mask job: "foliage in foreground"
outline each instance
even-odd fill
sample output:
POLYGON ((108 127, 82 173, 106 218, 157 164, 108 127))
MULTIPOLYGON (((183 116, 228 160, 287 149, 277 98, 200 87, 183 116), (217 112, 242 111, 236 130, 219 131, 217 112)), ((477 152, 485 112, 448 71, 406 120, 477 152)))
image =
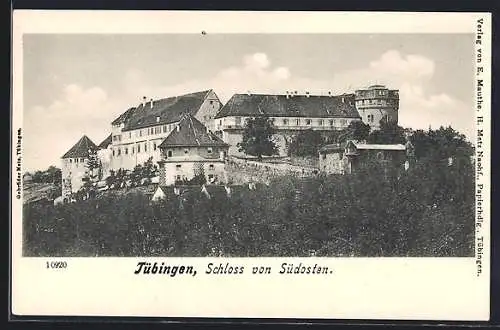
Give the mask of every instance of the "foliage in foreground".
POLYGON ((109 195, 72 204, 53 206, 49 204, 33 203, 24 206, 24 255, 31 256, 259 256, 307 256, 313 254, 320 256, 473 256, 474 220, 473 169, 469 161, 459 161, 448 167, 447 163, 421 160, 410 171, 401 173, 399 179, 383 180, 382 168, 372 164, 353 176, 320 176, 306 180, 289 177, 284 177, 256 191, 246 190, 230 198, 208 199, 196 192, 186 202, 175 199, 152 205, 147 197, 139 194, 122 196, 109 195))

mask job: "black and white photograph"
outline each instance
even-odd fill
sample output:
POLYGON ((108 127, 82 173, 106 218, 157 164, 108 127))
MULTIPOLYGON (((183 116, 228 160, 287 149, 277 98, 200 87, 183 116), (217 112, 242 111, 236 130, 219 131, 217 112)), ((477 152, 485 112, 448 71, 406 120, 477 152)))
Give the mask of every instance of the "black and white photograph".
POLYGON ((372 34, 311 35, 235 34, 201 34, 197 35, 24 35, 24 97, 23 254, 27 256, 203 256, 244 257, 267 256, 414 256, 472 256, 474 252, 474 179, 473 34, 442 35, 372 34))
POLYGON ((14 146, 22 156, 17 162, 17 193, 21 217, 17 220, 21 258, 35 258, 48 268, 71 268, 70 258, 99 260, 131 258, 129 274, 145 275, 161 273, 197 275, 243 273, 264 274, 299 274, 315 277, 335 276, 336 268, 318 260, 399 258, 468 261, 470 275, 481 274, 481 255, 489 240, 481 223, 489 221, 485 208, 487 184, 479 183, 489 171, 489 150, 483 151, 483 141, 489 141, 488 131, 477 127, 489 121, 489 91, 480 75, 489 72, 481 57, 481 20, 480 13, 462 31, 441 32, 370 29, 338 32, 222 31, 203 27, 195 32, 166 31, 162 32, 28 32, 22 34, 22 87, 19 127, 13 126, 14 146), (261 260, 279 257, 278 267, 242 267, 231 260, 261 260), (166 261, 202 257, 203 267, 170 267, 166 261))

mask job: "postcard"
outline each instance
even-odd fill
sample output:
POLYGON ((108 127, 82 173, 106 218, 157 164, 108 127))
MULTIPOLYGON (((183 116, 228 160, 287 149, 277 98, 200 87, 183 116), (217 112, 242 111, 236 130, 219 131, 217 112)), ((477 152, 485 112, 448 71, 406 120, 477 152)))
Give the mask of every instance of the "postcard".
POLYGON ((55 11, 18 10, 13 13, 13 73, 11 177, 12 314, 20 316, 113 316, 247 318, 472 321, 490 319, 490 220, 491 13, 163 11, 55 11))

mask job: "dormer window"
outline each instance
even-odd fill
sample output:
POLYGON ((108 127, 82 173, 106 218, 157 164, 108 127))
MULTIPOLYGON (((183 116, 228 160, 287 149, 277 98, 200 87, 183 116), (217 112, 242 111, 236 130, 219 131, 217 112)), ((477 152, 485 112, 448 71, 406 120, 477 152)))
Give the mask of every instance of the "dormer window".
POLYGON ((189 149, 184 149, 184 154, 188 154, 189 153, 189 149))
POLYGON ((212 147, 208 147, 207 149, 207 153, 210 154, 214 151, 213 150, 212 147))
POLYGON ((168 150, 167 155, 167 157, 172 157, 172 150, 168 150))

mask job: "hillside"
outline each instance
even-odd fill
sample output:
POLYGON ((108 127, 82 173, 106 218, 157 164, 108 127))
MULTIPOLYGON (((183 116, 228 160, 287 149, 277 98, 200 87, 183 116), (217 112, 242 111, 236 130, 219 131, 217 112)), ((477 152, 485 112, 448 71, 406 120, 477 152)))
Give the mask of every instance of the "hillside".
POLYGON ((61 194, 60 187, 51 183, 33 183, 23 183, 23 204, 35 202, 44 199, 48 199, 50 200, 57 196, 61 194))

